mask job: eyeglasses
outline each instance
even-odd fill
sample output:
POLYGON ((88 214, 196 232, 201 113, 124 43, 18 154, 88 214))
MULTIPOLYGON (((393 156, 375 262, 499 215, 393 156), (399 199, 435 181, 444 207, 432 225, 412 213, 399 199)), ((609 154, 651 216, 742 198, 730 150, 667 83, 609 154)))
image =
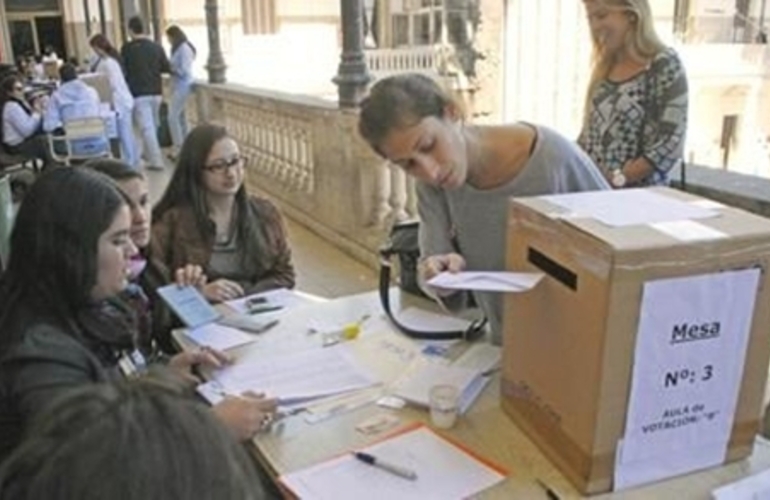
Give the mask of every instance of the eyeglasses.
POLYGON ((210 172, 215 173, 222 173, 233 167, 241 167, 245 159, 243 156, 235 156, 228 159, 223 159, 217 160, 211 163, 204 166, 203 169, 210 172))

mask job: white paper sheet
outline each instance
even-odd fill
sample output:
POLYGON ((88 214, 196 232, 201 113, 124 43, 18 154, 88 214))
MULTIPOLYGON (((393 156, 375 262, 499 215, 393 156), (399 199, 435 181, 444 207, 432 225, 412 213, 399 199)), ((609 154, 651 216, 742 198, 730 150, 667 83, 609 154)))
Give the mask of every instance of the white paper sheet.
POLYGON ((682 220, 702 219, 717 216, 718 212, 713 210, 682 201, 644 189, 623 189, 621 190, 585 192, 546 196, 541 198, 571 211, 568 217, 590 217, 598 220, 610 226, 628 226, 682 220))
POLYGON ((696 221, 685 220, 681 221, 664 222, 651 224, 651 227, 680 241, 690 242, 695 241, 705 241, 728 238, 727 234, 721 231, 716 230, 696 221))
POLYGON ((362 450, 379 458, 415 470, 418 479, 412 481, 403 479, 380 469, 363 463, 347 454, 326 462, 280 477, 282 481, 302 500, 393 500, 458 499, 471 497, 503 480, 505 476, 437 435, 425 427, 420 428, 386 440, 362 450))
POLYGON ((529 290, 535 287, 544 275, 536 273, 490 272, 461 272, 457 273, 443 272, 428 281, 429 285, 442 288, 451 289, 508 292, 521 292, 529 290))
POLYGON ((766 470, 762 472, 721 487, 712 492, 714 500, 770 500, 770 470, 766 470))
POLYGON ((697 468, 723 462, 732 426, 742 376, 760 273, 759 269, 744 270, 653 281, 644 284, 625 432, 622 449, 617 460, 628 467, 616 467, 616 487, 635 485, 688 471, 679 465, 666 476, 657 476, 661 469, 647 477, 634 470, 632 464, 665 462, 678 454, 678 463, 697 468))
POLYGON ((448 366, 424 360, 418 360, 400 379, 395 382, 392 395, 402 398, 411 403, 424 407, 428 407, 430 403, 429 393, 431 388, 438 384, 446 384, 456 386, 460 392, 459 413, 465 413, 489 380, 488 377, 482 377, 479 370, 455 366, 448 366))
POLYGON ((263 392, 284 402, 316 398, 372 386, 378 381, 354 360, 352 355, 345 349, 334 347, 313 349, 267 357, 262 357, 258 360, 241 362, 213 373, 214 377, 228 392, 239 393, 247 391, 263 392))
MULTIPOLYGON (((260 293, 225 302, 229 306, 241 314, 248 314, 248 309, 246 304, 249 300, 260 297, 266 300, 265 305, 272 306, 279 306, 283 307, 280 311, 304 305, 316 303, 305 295, 301 295, 291 290, 282 288, 260 293)), ((259 316, 270 313, 264 313, 259 316)))
POLYGON ((209 323, 199 327, 185 331, 185 335, 200 346, 207 346, 222 351, 226 350, 253 342, 258 339, 255 335, 246 333, 241 330, 224 326, 214 323, 209 323))

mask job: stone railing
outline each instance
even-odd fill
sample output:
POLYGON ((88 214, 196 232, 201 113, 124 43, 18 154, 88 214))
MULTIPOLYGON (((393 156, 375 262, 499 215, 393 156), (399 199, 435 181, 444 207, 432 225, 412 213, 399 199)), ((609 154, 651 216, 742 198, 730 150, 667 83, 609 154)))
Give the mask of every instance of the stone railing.
POLYGON ((420 72, 435 75, 439 73, 441 62, 440 50, 433 46, 416 46, 418 47, 371 49, 367 49, 364 53, 368 68, 375 78, 380 78, 404 72, 420 72))
POLYGON ((399 170, 391 167, 372 152, 356 132, 357 112, 339 110, 336 103, 316 98, 248 88, 230 84, 217 86, 199 82, 196 86, 195 99, 188 100, 188 120, 192 122, 209 121, 225 125, 248 159, 247 182, 250 191, 266 194, 278 204, 286 215, 307 227, 359 260, 373 266, 377 263, 377 250, 386 237, 386 230, 393 221, 415 216, 414 184, 399 170))

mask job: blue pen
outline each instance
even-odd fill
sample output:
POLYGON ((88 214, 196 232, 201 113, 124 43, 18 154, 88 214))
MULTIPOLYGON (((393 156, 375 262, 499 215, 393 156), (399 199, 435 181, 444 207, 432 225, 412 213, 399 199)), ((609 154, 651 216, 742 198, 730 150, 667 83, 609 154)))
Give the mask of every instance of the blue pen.
POLYGON ((409 480, 416 480, 417 476, 416 472, 410 469, 384 461, 370 454, 362 452, 354 452, 353 455, 360 461, 372 466, 376 467, 400 477, 409 480))

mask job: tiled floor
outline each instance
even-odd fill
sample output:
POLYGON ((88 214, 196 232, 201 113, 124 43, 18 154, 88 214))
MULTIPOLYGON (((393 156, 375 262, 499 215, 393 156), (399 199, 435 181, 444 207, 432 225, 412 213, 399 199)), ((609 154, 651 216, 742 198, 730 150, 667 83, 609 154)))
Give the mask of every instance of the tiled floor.
MULTIPOLYGON (((331 298, 374 290, 377 286, 377 276, 375 271, 353 259, 326 240, 321 238, 300 224, 287 219, 287 227, 289 234, 289 240, 293 253, 293 260, 297 275, 297 289, 315 295, 331 298)), ((173 168, 169 165, 165 171, 146 171, 150 184, 151 198, 154 204, 160 197, 170 177, 173 168)))

